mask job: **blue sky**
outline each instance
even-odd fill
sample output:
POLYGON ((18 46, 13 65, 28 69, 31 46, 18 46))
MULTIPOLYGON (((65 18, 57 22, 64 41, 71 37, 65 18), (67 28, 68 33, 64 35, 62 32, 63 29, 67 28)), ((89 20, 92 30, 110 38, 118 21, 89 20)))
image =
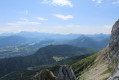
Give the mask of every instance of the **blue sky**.
POLYGON ((38 32, 54 33, 67 34, 72 33, 79 34, 77 33, 87 34, 91 34, 102 33, 109 34, 111 31, 112 26, 115 22, 115 21, 119 19, 119 0, 0 0, 0 33, 12 32, 17 33, 21 31, 38 32))

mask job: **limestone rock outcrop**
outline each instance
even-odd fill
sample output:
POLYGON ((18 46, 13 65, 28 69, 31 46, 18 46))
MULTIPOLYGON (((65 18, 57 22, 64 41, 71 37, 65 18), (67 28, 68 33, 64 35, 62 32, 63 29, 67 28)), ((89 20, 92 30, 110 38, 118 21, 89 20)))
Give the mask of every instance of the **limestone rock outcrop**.
POLYGON ((111 36, 109 44, 109 53, 118 60, 119 59, 118 55, 119 57, 119 20, 117 21, 116 22, 113 26, 112 29, 111 36))
POLYGON ((115 70, 114 73, 108 80, 119 80, 119 20, 117 21, 116 22, 113 26, 112 30, 111 35, 109 46, 109 55, 111 56, 117 61, 118 65, 115 70))
POLYGON ((71 66, 65 65, 64 65, 60 67, 59 71, 58 80, 76 80, 76 78, 72 69, 71 66))

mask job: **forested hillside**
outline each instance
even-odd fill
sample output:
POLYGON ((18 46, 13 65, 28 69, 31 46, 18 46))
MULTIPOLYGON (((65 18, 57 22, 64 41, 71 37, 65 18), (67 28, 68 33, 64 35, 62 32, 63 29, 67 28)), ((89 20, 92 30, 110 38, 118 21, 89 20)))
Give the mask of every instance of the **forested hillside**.
POLYGON ((27 69, 29 67, 34 67, 44 65, 50 65, 58 62, 69 58, 74 56, 78 56, 88 54, 94 53, 98 50, 97 49, 91 48, 82 48, 66 45, 52 45, 45 47, 41 48, 34 54, 24 57, 18 57, 5 59, 1 59, 0 62, 0 71, 2 71, 2 73, 0 73, 0 76, 2 76, 11 72, 15 71, 24 70, 22 69, 27 69))

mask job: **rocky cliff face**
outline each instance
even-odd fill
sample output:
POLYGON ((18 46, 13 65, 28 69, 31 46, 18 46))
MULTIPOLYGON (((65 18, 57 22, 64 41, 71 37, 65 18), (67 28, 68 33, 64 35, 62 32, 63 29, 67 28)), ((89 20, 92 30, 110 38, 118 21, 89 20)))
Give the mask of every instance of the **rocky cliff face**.
POLYGON ((54 74, 50 71, 46 69, 47 70, 42 70, 39 74, 38 72, 34 78, 34 80, 76 80, 76 78, 72 69, 71 66, 65 65, 64 65, 60 67, 58 77, 54 76, 54 74))
POLYGON ((111 55, 112 56, 116 58, 118 61, 119 57, 119 20, 117 21, 116 22, 113 26, 111 34, 111 36, 109 44, 109 52, 111 55))
POLYGON ((119 80, 119 20, 117 21, 116 22, 113 26, 112 30, 111 35, 109 46, 109 55, 113 57, 111 58, 114 58, 116 60, 117 64, 116 69, 114 66, 115 70, 115 71, 112 77, 111 77, 107 80, 119 80))
POLYGON ((63 65, 65 66, 61 66, 59 70, 58 80, 76 80, 76 78, 72 69, 71 66, 63 65))

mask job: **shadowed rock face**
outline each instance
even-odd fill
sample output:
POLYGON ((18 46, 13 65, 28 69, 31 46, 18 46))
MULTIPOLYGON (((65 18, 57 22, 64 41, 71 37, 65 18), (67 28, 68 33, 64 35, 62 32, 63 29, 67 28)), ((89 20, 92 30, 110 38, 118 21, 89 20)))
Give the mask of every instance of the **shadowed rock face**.
MULTIPOLYGON (((109 47, 109 52, 112 57, 113 55, 113 59, 114 57, 117 61, 119 63, 119 20, 117 21, 116 22, 113 26, 110 40, 109 47)), ((114 76, 112 76, 107 80, 119 80, 119 64, 118 65, 113 75, 114 76)))
POLYGON ((109 52, 113 57, 117 58, 118 61, 119 58, 117 57, 119 54, 119 20, 117 21, 116 22, 113 26, 111 34, 111 36, 109 44, 109 52))
POLYGON ((76 80, 76 78, 72 69, 70 66, 64 65, 65 66, 61 66, 59 70, 58 80, 76 80))

